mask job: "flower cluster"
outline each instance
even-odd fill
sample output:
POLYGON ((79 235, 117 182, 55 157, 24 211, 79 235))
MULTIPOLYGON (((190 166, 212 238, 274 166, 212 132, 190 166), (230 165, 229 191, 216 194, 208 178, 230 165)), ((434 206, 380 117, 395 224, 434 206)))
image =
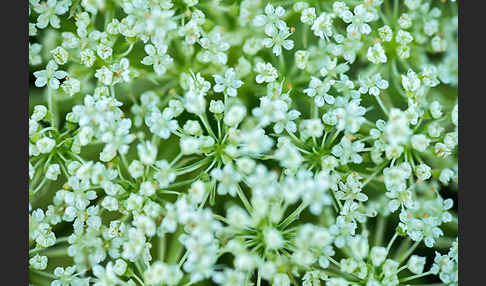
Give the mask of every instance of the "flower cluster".
POLYGON ((383 286, 436 283, 453 286, 458 284, 457 154, 458 138, 457 70, 457 5, 455 1, 409 0, 273 1, 161 0, 29 0, 29 62, 31 75, 29 125, 29 285, 76 286, 276 285, 383 286))

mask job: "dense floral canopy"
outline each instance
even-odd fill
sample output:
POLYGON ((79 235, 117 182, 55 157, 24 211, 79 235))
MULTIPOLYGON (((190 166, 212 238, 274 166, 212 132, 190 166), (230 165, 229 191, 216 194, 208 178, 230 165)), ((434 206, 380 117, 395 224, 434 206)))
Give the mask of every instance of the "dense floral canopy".
POLYGON ((74 286, 272 285, 339 286, 458 285, 457 153, 458 135, 458 22, 456 1, 410 0, 275 1, 253 0, 30 0, 29 13, 30 112, 29 117, 29 285, 74 286))

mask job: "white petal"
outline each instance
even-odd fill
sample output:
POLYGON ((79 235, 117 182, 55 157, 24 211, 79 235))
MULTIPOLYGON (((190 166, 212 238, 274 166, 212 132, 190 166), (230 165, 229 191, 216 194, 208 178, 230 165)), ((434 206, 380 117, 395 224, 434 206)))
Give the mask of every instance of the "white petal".
POLYGON ((47 81, 46 77, 38 77, 35 81, 35 86, 40 87, 42 87, 46 85, 47 81))

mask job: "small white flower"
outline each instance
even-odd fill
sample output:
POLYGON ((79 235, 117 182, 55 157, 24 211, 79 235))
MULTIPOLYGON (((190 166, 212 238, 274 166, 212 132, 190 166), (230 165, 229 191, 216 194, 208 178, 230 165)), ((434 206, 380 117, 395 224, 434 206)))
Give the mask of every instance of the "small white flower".
POLYGON ((285 9, 279 5, 276 9, 272 4, 268 3, 265 8, 265 15, 257 15, 253 20, 253 24, 258 27, 263 26, 265 33, 273 29, 283 29, 287 28, 286 23, 280 18, 283 18, 285 14, 285 9))
POLYGON ((415 172, 417 176, 420 180, 424 181, 430 178, 431 176, 431 168, 427 165, 425 164, 421 164, 416 167, 415 172))
POLYGON ((61 85, 61 87, 65 93, 69 95, 70 96, 72 96, 77 93, 80 92, 81 88, 80 81, 74 78, 68 78, 68 79, 64 81, 61 85))
POLYGON ((56 142, 56 141, 48 137, 43 137, 36 142, 36 146, 40 153, 45 153, 43 154, 49 153, 54 149, 56 142))
POLYGON ((55 181, 61 173, 59 164, 51 164, 47 169, 46 173, 45 175, 47 179, 55 181))
POLYGON ((48 257, 46 256, 41 256, 38 254, 37 254, 28 260, 31 268, 38 270, 42 270, 46 269, 48 261, 48 257))
POLYGON ((58 15, 62 15, 66 13, 71 5, 71 1, 55 0, 48 0, 41 2, 38 0, 30 0, 30 4, 31 4, 35 12, 39 14, 37 21, 37 27, 41 29, 45 28, 50 24, 52 27, 57 29, 60 28, 60 20, 58 15))
POLYGON ((51 49, 51 53, 56 63, 60 65, 65 65, 63 64, 67 63, 69 54, 65 49, 59 46, 52 50, 51 49))
POLYGON ((288 28, 283 29, 271 29, 268 31, 266 31, 266 35, 270 38, 266 38, 262 41, 262 45, 267 48, 271 48, 273 46, 272 52, 277 56, 280 56, 282 53, 282 47, 287 50, 291 50, 294 46, 293 40, 288 40, 286 39, 292 35, 288 28))
POLYGON ((383 48, 381 44, 380 43, 376 43, 371 47, 369 47, 367 54, 367 56, 368 60, 375 64, 387 63, 387 57, 383 48))
POLYGON ((172 168, 166 160, 160 160, 162 161, 157 161, 155 164, 158 169, 154 176, 157 181, 159 184, 159 188, 164 188, 166 187, 176 179, 176 174, 172 168))
POLYGON ((270 83, 276 80, 278 76, 277 70, 273 67, 271 63, 267 63, 259 62, 256 65, 255 70, 258 74, 256 77, 256 82, 260 84, 264 82, 270 83))
POLYGON ((166 54, 168 46, 164 44, 162 44, 156 47, 150 44, 149 44, 144 47, 144 51, 149 55, 144 57, 141 63, 145 65, 153 65, 154 70, 159 76, 164 75, 167 69, 166 67, 174 61, 170 56, 166 54))
POLYGON ((50 60, 46 66, 45 70, 43 70, 37 71, 33 73, 36 78, 35 85, 38 87, 42 87, 46 85, 47 84, 49 88, 54 89, 58 89, 60 85, 60 81, 58 80, 65 78, 68 74, 64 71, 57 70, 59 66, 54 62, 56 61, 50 60))
POLYGON ((218 194, 222 195, 229 194, 235 197, 238 189, 238 184, 241 180, 241 176, 238 171, 234 169, 232 163, 225 165, 224 169, 213 169, 211 172, 211 176, 216 179, 219 183, 217 189, 218 194))
POLYGON ((403 75, 401 76, 402 80, 402 85, 405 90, 412 93, 417 91, 420 88, 421 84, 420 80, 416 74, 413 70, 408 70, 406 77, 405 75, 403 75))
POLYGON ((311 29, 315 35, 322 39, 327 39, 333 35, 333 24, 332 15, 328 13, 323 12, 315 20, 312 26, 311 25, 311 29))
POLYGON ((173 119, 173 114, 170 110, 166 108, 162 113, 157 110, 151 112, 150 115, 145 118, 145 122, 149 127, 151 132, 164 139, 168 139, 170 136, 170 134, 177 130, 179 126, 178 125, 177 120, 173 119))
POLYGON ((433 101, 430 105, 430 112, 433 118, 436 119, 440 118, 442 115, 442 108, 441 104, 437 101, 433 101))
POLYGON ((347 136, 343 136, 339 145, 335 145, 332 149, 332 154, 339 158, 342 165, 347 164, 351 162, 356 164, 360 164, 362 162, 362 158, 359 154, 359 152, 362 152, 364 148, 364 143, 359 141, 353 142, 350 141, 347 136))
POLYGON ((233 68, 230 68, 226 70, 224 77, 223 77, 219 75, 213 75, 214 78, 216 83, 213 87, 214 92, 222 92, 226 95, 233 97, 237 96, 237 90, 243 83, 244 82, 238 79, 237 80, 236 74, 233 68))
POLYGON ((420 152, 425 152, 425 151, 428 146, 430 142, 430 138, 429 140, 425 135, 421 134, 416 134, 418 135, 413 135, 411 138, 411 144, 414 149, 420 152))
POLYGON ((303 10, 302 11, 300 21, 301 19, 301 22, 307 25, 312 25, 315 19, 316 19, 316 15, 315 8, 311 7, 312 8, 306 8, 303 10))
POLYGON ((423 273, 424 266, 426 261, 425 257, 418 256, 416 255, 412 255, 408 261, 407 266, 410 271, 415 274, 419 274, 423 273))

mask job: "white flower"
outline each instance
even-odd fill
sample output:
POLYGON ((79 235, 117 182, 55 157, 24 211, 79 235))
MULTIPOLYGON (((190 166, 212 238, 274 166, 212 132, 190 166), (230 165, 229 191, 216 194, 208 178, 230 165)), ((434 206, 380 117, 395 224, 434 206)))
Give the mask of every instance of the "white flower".
POLYGON ((423 273, 424 266, 427 258, 415 255, 412 255, 408 261, 407 266, 410 271, 415 274, 419 274, 423 273))
POLYGON ((312 8, 307 8, 303 9, 301 15, 301 19, 300 17, 301 22, 307 25, 312 25, 315 19, 316 19, 316 15, 315 8, 311 7, 312 8))
POLYGON ((333 104, 334 102, 334 97, 330 95, 326 92, 330 91, 331 85, 330 81, 326 79, 322 80, 322 81, 315 77, 311 77, 311 80, 309 84, 309 85, 310 86, 302 91, 310 97, 313 97, 314 99, 315 104, 319 107, 323 106, 325 102, 329 104, 333 104))
POLYGON ((242 105, 234 105, 226 112, 223 120, 226 125, 231 126, 235 126, 239 124, 244 118, 246 115, 246 107, 242 105))
POLYGON ((255 55, 262 47, 262 42, 260 38, 253 37, 246 40, 243 46, 243 52, 249 55, 255 55))
POLYGON ((54 28, 60 28, 60 20, 58 15, 62 15, 67 12, 71 5, 71 1, 61 0, 48 0, 41 2, 38 0, 30 0, 30 4, 31 4, 35 12, 39 14, 37 21, 37 27, 41 29, 45 28, 50 24, 54 28))
POLYGON ((159 261, 156 261, 145 270, 144 275, 144 281, 150 285, 161 284, 166 284, 170 286, 175 285, 181 280, 183 276, 182 272, 177 265, 169 265, 159 261))
POLYGON ((203 47, 203 50, 197 54, 197 59, 204 63, 208 63, 210 62, 218 65, 225 65, 227 62, 227 56, 225 52, 230 48, 230 44, 224 40, 221 27, 215 27, 208 35, 207 37, 204 37, 199 40, 200 45, 203 47))
POLYGON ((202 140, 198 138, 189 136, 185 136, 181 137, 180 142, 181 153, 185 155, 199 153, 202 144, 202 140))
POLYGON ((95 77, 99 79, 103 84, 107 85, 111 85, 113 81, 113 73, 110 69, 105 66, 100 67, 102 68, 96 70, 95 77))
POLYGON ((36 121, 40 121, 40 120, 44 119, 47 114, 48 110, 47 109, 44 105, 36 105, 34 108, 33 112, 31 116, 31 119, 36 121))
POLYGON ((42 270, 46 269, 48 260, 48 257, 46 256, 41 256, 38 254, 36 254, 36 255, 29 259, 29 265, 34 269, 38 270, 42 270))
POLYGON ((289 277, 285 274, 281 273, 276 273, 273 278, 273 282, 272 285, 277 286, 291 286, 289 277))
POLYGON ((103 44, 98 44, 96 48, 96 52, 97 54, 101 59, 106 60, 110 57, 111 57, 113 52, 112 48, 103 44))
POLYGON ((348 17, 344 17, 344 21, 348 23, 351 22, 346 29, 348 38, 352 39, 354 38, 358 39, 361 38, 361 35, 368 35, 371 31, 371 27, 367 23, 375 19, 375 14, 371 13, 370 11, 366 9, 364 5, 359 5, 354 8, 354 15, 349 19, 348 17))
POLYGON ((264 230, 264 239, 266 248, 271 250, 274 249, 279 249, 283 247, 285 242, 280 232, 274 228, 268 228, 264 230))
POLYGON ((319 16, 314 22, 311 28, 314 34, 322 39, 327 39, 333 35, 333 24, 332 15, 328 13, 322 12, 319 16))
POLYGON ((398 166, 388 167, 383 170, 384 180, 385 185, 388 190, 392 190, 396 191, 401 190, 406 190, 406 179, 410 178, 411 173, 411 169, 409 163, 403 163, 398 166))
POLYGON ((172 168, 166 160, 160 160, 155 163, 156 166, 158 170, 155 174, 154 177, 157 181, 159 184, 159 188, 164 188, 166 187, 176 179, 176 174, 172 168))
POLYGON ((209 111, 216 114, 219 114, 223 113, 225 107, 223 102, 220 100, 211 100, 210 104, 209 111))
POLYGON ((213 87, 214 92, 222 92, 226 95, 233 97, 237 96, 237 90, 243 83, 244 82, 238 79, 237 80, 236 74, 233 68, 228 68, 225 73, 224 78, 222 76, 218 75, 213 75, 214 78, 216 83, 213 87))
POLYGON ((420 180, 424 181, 430 178, 431 176, 431 168, 427 165, 425 164, 421 164, 416 167, 415 172, 417 176, 420 180))
POLYGON ((68 74, 64 71, 56 70, 58 69, 58 65, 52 60, 50 60, 46 66, 45 70, 43 70, 37 71, 33 73, 36 78, 35 82, 35 86, 39 87, 43 87, 47 84, 49 88, 54 89, 58 89, 60 84, 59 80, 65 78, 68 74))
POLYGON ((116 62, 110 66, 110 69, 113 73, 113 80, 112 85, 113 85, 123 80, 125 82, 129 82, 131 78, 130 73, 129 67, 130 67, 129 61, 127 58, 123 58, 118 62, 116 62))
POLYGON ((114 211, 118 210, 118 200, 115 198, 110 196, 106 196, 101 203, 101 206, 106 209, 110 211, 114 211))
POLYGON ((42 58, 40 54, 41 48, 42 50, 42 45, 38 43, 33 43, 32 45, 29 41, 29 64, 32 65, 38 65, 42 63, 42 58))
POLYGON ((69 54, 65 49, 59 46, 52 50, 51 49, 51 53, 56 63, 60 65, 65 65, 63 64, 67 63, 69 54))
POLYGON ((451 170, 447 168, 444 168, 441 172, 439 177, 439 181, 441 182, 445 185, 447 185, 449 181, 453 178, 454 174, 455 173, 451 170))
POLYGON ((94 63, 96 59, 96 57, 93 50, 89 49, 85 49, 80 52, 80 57, 81 63, 88 67, 91 67, 94 63))
POLYGON ((309 59, 309 52, 305 50, 299 50, 295 52, 295 63, 299 69, 305 69, 308 63, 309 59))
POLYGON ((144 47, 144 51, 149 55, 144 57, 141 63, 145 65, 153 65, 154 71, 160 76, 166 73, 166 66, 173 62, 173 60, 170 56, 166 54, 168 46, 164 44, 159 45, 156 47, 150 44, 149 44, 144 47))
POLYGON ((402 85, 405 90, 412 93, 417 91, 420 88, 421 84, 420 80, 414 71, 410 69, 408 71, 406 76, 404 75, 401 76, 402 80, 402 85))
POLYGON ((384 26, 378 29, 378 30, 380 37, 384 42, 388 42, 392 40, 393 34, 392 30, 389 25, 384 25, 384 26))
POLYGON ((379 95, 381 91, 379 90, 384 90, 388 88, 389 85, 387 80, 382 79, 381 74, 377 73, 377 74, 371 76, 365 79, 360 79, 360 87, 359 89, 360 93, 364 94, 368 93, 374 96, 379 96, 379 95))
POLYGON ((140 161, 135 160, 131 162, 128 168, 128 170, 131 176, 136 179, 142 176, 144 171, 144 167, 140 161))
POLYGON ((157 155, 157 148, 149 141, 144 141, 146 142, 139 143, 137 146, 138 155, 142 163, 147 165, 151 165, 155 162, 157 155))
POLYGON ((272 52, 277 56, 280 56, 282 53, 282 45, 285 50, 290 50, 294 47, 294 43, 293 40, 287 40, 287 39, 291 34, 288 28, 284 28, 286 29, 271 29, 267 31, 266 30, 266 35, 270 38, 266 38, 262 41, 262 45, 267 48, 271 48, 273 46, 272 52))
POLYGON ((340 159, 341 164, 344 165, 350 163, 360 164, 362 162, 362 158, 359 152, 362 152, 364 148, 364 143, 359 141, 353 142, 350 141, 347 136, 343 136, 341 140, 340 145, 335 145, 332 149, 332 154, 340 159))
POLYGON ((375 43, 373 46, 369 47, 367 54, 367 56, 368 60, 375 64, 387 63, 387 57, 383 48, 381 44, 379 43, 375 43))
MULTIPOLYGON (((349 133, 357 133, 361 126, 366 120, 364 117, 366 110, 364 107, 360 106, 360 99, 353 99, 343 107, 336 108, 332 113, 336 120, 336 126, 337 130, 343 130, 349 133)), ((323 115, 323 121, 325 120, 323 115)))
POLYGON ((431 87, 437 86, 440 83, 437 77, 438 72, 436 67, 431 65, 427 65, 429 66, 425 66, 422 73, 422 78, 424 85, 431 87))
POLYGON ((374 266, 380 266, 385 260, 388 254, 386 248, 378 246, 375 246, 371 248, 370 255, 371 260, 374 266))
POLYGON ((301 121, 300 126, 299 125, 300 132, 304 140, 308 138, 308 137, 312 137, 317 138, 322 136, 323 135, 324 127, 320 119, 316 118, 318 119, 310 119, 301 121))
POLYGON ((191 184, 191 185, 188 191, 189 197, 192 202, 197 204, 202 202, 207 192, 205 183, 199 180, 198 180, 191 184))
POLYGON ((68 79, 64 81, 61 85, 61 87, 65 93, 69 95, 70 96, 72 96, 77 93, 81 90, 80 81, 74 78, 68 78, 68 79))
POLYGON ((213 280, 219 285, 244 285, 245 281, 245 275, 244 273, 240 271, 227 268, 225 268, 223 272, 218 272, 213 275, 213 280))
POLYGON ((267 63, 259 62, 256 65, 255 70, 258 74, 256 77, 256 82, 260 84, 264 82, 270 83, 276 80, 278 76, 277 70, 273 67, 271 63, 267 63))
POLYGON ((46 173, 45 175, 47 179, 55 181, 58 177, 60 173, 61 173, 59 164, 51 164, 47 169, 46 173))
POLYGON ((48 137, 43 137, 36 142, 36 146, 39 152, 42 153, 49 153, 54 149, 56 142, 56 141, 48 137))
POLYGON ((276 9, 272 4, 268 3, 265 8, 265 15, 257 15, 253 20, 253 24, 258 27, 264 26, 264 30, 267 35, 269 31, 273 29, 283 29, 287 28, 286 23, 281 19, 285 14, 285 9, 280 6, 279 5, 276 9))
POLYGON ((150 196, 154 194, 155 192, 155 187, 153 183, 148 181, 147 181, 140 184, 140 194, 144 196, 150 196))
POLYGON ((235 197, 238 189, 238 184, 241 180, 241 176, 239 172, 234 169, 232 163, 224 165, 226 166, 222 169, 216 168, 211 171, 211 176, 219 182, 217 189, 218 194, 222 195, 229 194, 235 197))
POLYGON ((430 138, 429 140, 425 135, 421 134, 416 134, 411 137, 411 144, 414 149, 420 152, 425 152, 425 151, 428 146, 430 142, 430 138))
POLYGON ((269 151, 273 145, 273 141, 270 137, 266 135, 264 129, 259 128, 255 128, 248 131, 241 132, 239 138, 238 137, 241 148, 240 150, 242 154, 252 155, 259 155, 269 151))
POLYGON ((442 108, 441 104, 437 101, 433 101, 430 105, 430 112, 433 118, 436 119, 440 118, 442 115, 442 108))
POLYGON ((413 39, 412 35, 408 32, 403 30, 399 30, 396 35, 395 39, 397 43, 403 46, 405 46, 413 41, 413 39))
POLYGON ((157 110, 152 111, 145 119, 146 126, 149 126, 151 132, 164 139, 168 139, 170 136, 170 134, 177 130, 179 126, 178 125, 177 120, 173 119, 173 112, 166 108, 162 113, 157 110))

